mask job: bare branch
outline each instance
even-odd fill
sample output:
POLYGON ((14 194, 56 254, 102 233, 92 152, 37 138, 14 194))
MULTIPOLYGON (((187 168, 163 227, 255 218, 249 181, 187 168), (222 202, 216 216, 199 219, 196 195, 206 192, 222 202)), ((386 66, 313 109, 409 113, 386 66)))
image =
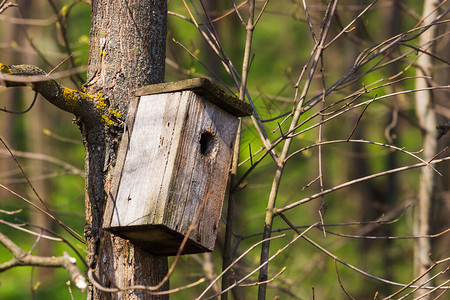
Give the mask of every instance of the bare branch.
POLYGON ((109 293, 114 293, 122 291, 133 290, 143 290, 147 291, 152 295, 164 295, 174 293, 184 289, 190 288, 202 283, 207 279, 203 278, 195 282, 182 287, 181 287, 167 291, 156 291, 162 288, 169 279, 173 273, 191 233, 195 230, 199 217, 211 195, 210 191, 205 197, 197 210, 196 214, 193 219, 180 245, 175 258, 170 267, 168 271, 164 277, 157 285, 151 286, 136 285, 124 287, 109 288, 102 286, 96 278, 94 273, 94 269, 89 268, 88 273, 88 277, 91 282, 100 290, 109 293))
MULTIPOLYGON (((78 1, 73 1, 72 3, 65 7, 65 12, 63 13, 59 11, 55 4, 53 0, 47 0, 52 8, 54 12, 57 16, 57 23, 59 24, 58 28, 61 34, 66 52, 69 56, 72 69, 76 67, 76 63, 72 54, 72 48, 69 42, 67 34, 67 29, 66 27, 67 19, 73 7, 79 3, 78 1)), ((75 76, 71 78, 74 83, 79 87, 84 81, 82 77, 78 74, 74 74, 75 76)))
MULTIPOLYGON (((16 157, 23 158, 38 160, 44 161, 50 163, 57 165, 67 170, 72 174, 82 176, 84 176, 84 171, 68 163, 58 159, 54 157, 39 153, 24 152, 22 151, 12 150, 12 152, 16 157)), ((1 155, 5 156, 9 154, 7 150, 1 149, 0 150, 0 155, 1 155)))
MULTIPOLYGON (((14 155, 11 150, 2 138, 0 136, 0 141, 9 153, 14 160, 17 166, 20 170, 25 179, 26 179, 29 186, 40 202, 45 208, 45 210, 38 208, 43 212, 54 220, 67 232, 75 238, 81 242, 84 242, 84 238, 74 230, 65 224, 58 218, 55 215, 45 202, 40 196, 28 178, 20 164, 17 159, 14 155)), ((8 189, 0 184, 0 186, 6 189, 11 192, 13 192, 8 189)), ((20 197, 18 194, 14 193, 16 195, 20 197)), ((34 207, 38 207, 37 206, 33 204, 34 207)), ((25 200, 22 196, 21 198, 25 200)))
POLYGON ((335 269, 339 284, 341 288, 347 296, 349 298, 353 300, 355 300, 355 298, 354 298, 347 292, 342 284, 338 270, 337 262, 336 259, 334 261, 335 269))
MULTIPOLYGON (((420 163, 416 164, 389 170, 371 175, 359 178, 342 184, 326 190, 290 204, 281 208, 275 208, 274 211, 275 215, 291 209, 295 207, 311 201, 321 196, 341 189, 361 182, 390 174, 401 172, 412 169, 422 167, 427 165, 427 163, 420 163)), ((431 164, 435 164, 450 160, 450 157, 445 157, 445 158, 434 160, 429 163, 431 164)))
MULTIPOLYGON (((403 284, 396 282, 384 279, 370 274, 344 261, 323 247, 306 236, 306 235, 302 234, 301 237, 308 242, 336 261, 337 261, 355 271, 370 278, 374 279, 378 281, 386 283, 391 285, 405 287, 410 287, 414 288, 417 287, 410 284, 403 284)), ((282 218, 295 232, 300 233, 283 214, 279 214, 282 218)), ((445 262, 450 260, 450 257, 449 257, 434 263, 434 266, 445 262)), ((424 286, 421 288, 430 289, 434 289, 434 287, 424 286)), ((450 289, 450 286, 445 286, 441 289, 450 289)))
POLYGON ((12 7, 18 7, 18 4, 11 2, 6 3, 7 0, 3 0, 0 4, 0 14, 1 14, 9 8, 12 7))
POLYGON ((116 293, 121 291, 134 290, 143 290, 147 291, 151 295, 165 295, 175 293, 180 291, 186 289, 190 288, 205 282, 205 278, 202 278, 195 282, 184 286, 169 290, 165 291, 154 291, 154 288, 149 286, 135 285, 135 286, 115 288, 107 288, 101 285, 95 277, 94 272, 93 274, 93 269, 88 269, 87 274, 89 280, 96 288, 104 292, 111 293, 116 293))
POLYGON ((343 34, 347 32, 354 23, 374 5, 377 1, 378 0, 374 0, 360 13, 346 26, 329 42, 324 46, 325 49, 329 47, 332 44, 343 34))
POLYGON ((12 24, 26 25, 29 26, 48 26, 52 24, 57 20, 57 16, 55 15, 52 16, 46 19, 34 19, 18 18, 4 15, 0 15, 0 21, 12 24))
POLYGON ((360 239, 369 239, 373 240, 378 239, 387 239, 391 240, 402 239, 427 239, 439 237, 446 234, 450 232, 450 228, 447 229, 442 231, 436 234, 423 235, 419 236, 370 236, 364 235, 362 236, 345 234, 337 233, 327 230, 325 231, 328 233, 341 237, 360 239))
POLYGON ((28 253, 19 247, 7 237, 0 232, 0 243, 8 249, 14 257, 9 261, 0 264, 0 272, 3 272, 15 266, 36 266, 43 267, 64 268, 69 274, 76 287, 83 291, 87 288, 87 284, 84 277, 77 267, 76 260, 75 258, 70 256, 66 253, 60 257, 50 257, 34 256, 28 253))
MULTIPOLYGON (((321 145, 328 145, 338 143, 347 143, 345 142, 353 143, 357 143, 370 144, 385 147, 394 150, 402 152, 415 158, 425 164, 434 171, 441 176, 443 175, 436 169, 433 166, 429 165, 429 160, 428 162, 418 156, 414 153, 409 151, 407 151, 403 148, 399 148, 399 147, 387 144, 372 141, 360 140, 335 140, 333 141, 328 141, 316 144, 312 144, 303 148, 299 149, 294 152, 286 158, 286 161, 298 154, 309 149, 320 146, 321 145)), ((436 156, 442 153, 444 151, 440 151, 436 156)))
POLYGON ((278 273, 271 278, 265 281, 261 282, 256 281, 256 282, 245 284, 239 284, 240 287, 249 287, 258 285, 265 284, 272 282, 275 280, 282 274, 286 271, 287 267, 283 267, 278 273))
MULTIPOLYGON (((435 262, 423 273, 414 279, 409 283, 399 290, 385 298, 382 300, 392 299, 393 297, 398 295, 410 287, 413 287, 413 283, 414 284, 421 279, 426 275, 430 273, 436 266, 440 264, 450 260, 450 258, 448 258, 437 262, 435 262)), ((450 287, 447 287, 447 291, 448 289, 449 291, 450 287)), ((419 288, 416 285, 415 289, 419 288)), ((448 269, 450 267, 447 267, 447 271, 448 269)))
MULTIPOLYGON (((258 267, 238 281, 224 290, 219 294, 217 294, 207 298, 205 299, 211 299, 216 297, 224 293, 238 285, 252 275, 258 271, 266 265, 272 260, 278 256, 278 255, 289 247, 294 243, 307 232, 312 228, 316 226, 319 223, 315 223, 309 227, 304 231, 300 233, 287 244, 283 247, 279 249, 276 253, 268 258, 265 262, 261 263, 258 267)), ((269 240, 262 240, 263 244, 269 240)), ((200 296, 196 299, 200 300, 202 296, 200 296)), ((264 284, 259 285, 263 287, 264 284)))
POLYGON ((8 215, 12 215, 22 212, 22 209, 20 209, 13 211, 9 211, 1 209, 0 208, 0 213, 6 214, 8 215))
MULTIPOLYGON (((252 250, 265 241, 266 240, 261 240, 253 245, 242 254, 230 264, 223 271, 220 275, 216 277, 216 279, 212 282, 210 284, 197 298, 197 299, 201 299, 214 284, 228 271, 252 250)), ((285 236, 284 234, 282 235, 277 236, 273 237, 270 237, 269 240, 280 238, 285 236)), ((226 291, 222 291, 222 293, 224 292, 226 291)))
POLYGON ((11 223, 7 221, 0 219, 0 224, 3 224, 19 230, 35 236, 42 237, 42 238, 54 241, 62 242, 63 240, 60 238, 56 238, 51 236, 43 235, 41 231, 41 233, 37 233, 33 231, 23 228, 20 225, 11 223))
POLYGON ((80 91, 73 90, 63 86, 58 83, 38 67, 31 65, 14 65, 8 66, 4 64, 0 64, 1 73, 0 74, 0 84, 2 83, 8 87, 21 86, 26 86, 31 83, 32 90, 40 93, 45 99, 62 110, 72 113, 81 118, 85 125, 103 123, 110 126, 114 125, 119 122, 122 117, 122 113, 117 110, 109 109, 107 102, 103 96, 99 93, 93 95, 80 91))

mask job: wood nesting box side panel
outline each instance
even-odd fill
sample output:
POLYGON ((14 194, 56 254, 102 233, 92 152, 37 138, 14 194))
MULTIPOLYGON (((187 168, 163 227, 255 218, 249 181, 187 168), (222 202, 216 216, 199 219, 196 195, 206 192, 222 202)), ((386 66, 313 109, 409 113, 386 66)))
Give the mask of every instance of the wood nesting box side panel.
POLYGON ((128 227, 152 224, 161 224, 165 211, 168 189, 171 179, 179 140, 182 133, 185 112, 188 107, 188 94, 181 92, 142 96, 139 102, 131 135, 129 140, 127 152, 117 193, 114 200, 115 205, 111 221, 110 227, 116 227, 126 231, 128 227))
POLYGON ((156 255, 175 255, 189 227, 197 217, 183 253, 198 253, 213 250, 217 234, 234 144, 239 122, 236 117, 190 90, 141 96, 132 106, 136 113, 127 120, 130 127, 129 133, 120 146, 120 173, 115 175, 105 214, 104 228, 140 244, 156 255))
POLYGON ((232 157, 232 153, 239 122, 237 118, 191 91, 187 91, 190 96, 188 109, 186 111, 184 126, 176 154, 175 163, 176 167, 173 171, 173 175, 169 190, 169 197, 164 222, 170 228, 185 235, 198 212, 199 216, 194 229, 190 236, 191 240, 212 251, 214 248, 223 201, 226 191, 228 175, 232 157))

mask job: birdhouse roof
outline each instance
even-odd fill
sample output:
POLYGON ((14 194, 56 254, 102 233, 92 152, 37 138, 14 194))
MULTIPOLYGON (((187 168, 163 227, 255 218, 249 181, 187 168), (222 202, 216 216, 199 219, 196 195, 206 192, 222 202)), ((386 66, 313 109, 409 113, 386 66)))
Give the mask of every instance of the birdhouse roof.
POLYGON ((221 108, 235 116, 240 117, 252 115, 253 111, 252 107, 248 104, 227 93, 217 85, 205 78, 195 78, 173 82, 156 84, 142 87, 135 91, 135 96, 140 96, 174 92, 186 90, 191 90, 221 108))

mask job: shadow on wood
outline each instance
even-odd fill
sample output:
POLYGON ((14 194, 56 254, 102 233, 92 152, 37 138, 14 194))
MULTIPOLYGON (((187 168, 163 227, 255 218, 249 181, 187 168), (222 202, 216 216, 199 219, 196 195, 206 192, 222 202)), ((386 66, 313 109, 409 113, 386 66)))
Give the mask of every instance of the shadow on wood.
POLYGON ((191 79, 178 82, 153 85, 139 89, 130 106, 126 122, 127 130, 121 142, 112 185, 104 217, 104 228, 120 236, 135 242, 156 255, 175 255, 187 231, 205 198, 209 195, 182 254, 208 252, 214 249, 221 212, 238 124, 238 117, 250 115, 252 111, 251 106, 229 95, 206 79, 191 79))

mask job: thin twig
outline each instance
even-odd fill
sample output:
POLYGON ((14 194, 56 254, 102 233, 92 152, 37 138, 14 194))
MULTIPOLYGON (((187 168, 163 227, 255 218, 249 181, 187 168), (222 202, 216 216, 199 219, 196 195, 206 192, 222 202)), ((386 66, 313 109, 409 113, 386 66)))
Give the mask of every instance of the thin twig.
POLYGON ((154 288, 150 286, 137 285, 133 286, 118 288, 107 288, 101 285, 94 276, 93 269, 88 269, 87 274, 89 280, 96 288, 104 292, 111 293, 117 293, 122 291, 133 290, 145 290, 148 294, 153 295, 165 295, 175 293, 180 291, 186 289, 190 288, 205 282, 205 278, 202 278, 197 281, 187 285, 173 289, 165 291, 154 291, 154 288))
MULTIPOLYGON (((252 275, 258 271, 279 255, 282 252, 289 247, 294 243, 307 232, 312 228, 316 226, 319 223, 315 223, 302 232, 294 238, 287 244, 282 248, 278 250, 275 254, 268 258, 268 260, 261 264, 254 270, 229 287, 225 290, 224 290, 220 293, 205 299, 211 299, 216 297, 224 293, 238 285, 252 275)), ((198 297, 200 298, 196 298, 196 300, 200 300, 202 298, 198 297)), ((260 285, 258 286, 263 286, 264 284, 260 285)), ((262 242, 268 242, 266 241, 262 240, 264 241, 262 242)))
POLYGON ((4 140, 0 137, 1 142, 14 160, 17 166, 24 177, 26 179, 29 186, 38 199, 45 208, 47 213, 46 214, 50 216, 54 220, 66 231, 75 238, 79 241, 83 243, 85 242, 85 239, 79 234, 71 228, 65 224, 58 218, 55 215, 45 202, 40 196, 39 194, 34 187, 34 186, 30 181, 27 176, 17 159, 9 147, 4 140))
MULTIPOLYGON (((233 9, 230 10, 221 16, 216 18, 212 20, 212 22, 216 22, 230 15, 234 12, 242 19, 241 15, 240 17, 239 9, 243 6, 248 3, 249 0, 246 0, 237 6, 236 5, 234 0, 232 0, 233 5, 233 9)), ((245 27, 245 22, 244 25, 245 27)))
MULTIPOLYGON (((393 297, 397 296, 408 288, 414 286, 412 285, 421 279, 427 274, 431 272, 438 264, 438 262, 434 262, 427 270, 412 280, 411 282, 404 286, 399 290, 385 298, 383 300, 393 299, 393 297)), ((448 260, 450 259, 448 258, 440 261, 439 264, 448 260)), ((416 285, 415 290, 417 287, 416 285)))
MULTIPOLYGON (((344 265, 357 272, 368 277, 384 283, 390 284, 395 286, 408 287, 414 288, 417 287, 410 284, 407 285, 384 279, 370 274, 344 261, 335 255, 309 238, 303 234, 301 237, 314 246, 330 257, 334 260, 339 262, 344 265)), ((280 216, 294 231, 299 232, 291 222, 281 213, 280 216)), ((450 257, 449 257, 434 263, 437 265, 445 262, 450 260, 450 257)), ((434 287, 425 286, 422 288, 430 289, 434 289, 434 287)), ((450 289, 450 286, 442 287, 440 288, 446 289, 450 289)))
POLYGON ((0 264, 0 273, 16 266, 32 266, 65 268, 70 275, 75 284, 80 290, 84 290, 87 286, 85 279, 78 268, 76 263, 76 259, 70 256, 66 253, 60 257, 51 257, 35 256, 26 252, 18 246, 6 236, 0 233, 0 243, 13 255, 13 259, 0 264))
MULTIPOLYGON (((378 225, 382 226, 385 225, 389 225, 398 222, 403 216, 409 206, 407 206, 397 218, 385 221, 380 218, 374 221, 368 221, 348 222, 329 224, 319 224, 316 228, 340 227, 345 226, 357 226, 366 225, 367 228, 369 224, 370 225, 378 225)), ((240 236, 236 235, 239 240, 243 240, 251 238, 257 236, 261 236, 264 232, 255 233, 248 235, 244 236, 240 236)), ((279 233, 285 231, 291 230, 291 227, 286 227, 284 228, 273 229, 271 233, 279 233)), ((300 225, 294 227, 297 229, 307 228, 311 225, 300 225)), ((411 238, 417 238, 416 236, 411 238)))
POLYGON ((432 234, 416 236, 371 236, 363 235, 365 236, 353 235, 346 234, 331 232, 333 231, 326 230, 326 232, 340 237, 359 239, 368 239, 372 240, 381 239, 389 240, 406 239, 424 239, 435 238, 443 235, 449 232, 450 232, 450 228, 447 229, 442 231, 436 234, 432 234))
MULTIPOLYGON (((248 253, 266 240, 262 240, 254 244, 248 249, 245 251, 236 259, 225 268, 222 272, 222 273, 217 276, 214 281, 213 280, 210 284, 196 299, 201 299, 218 280, 238 262, 248 254, 248 253)), ((270 237, 269 240, 280 238, 286 236, 283 234, 278 236, 272 237, 270 237)))
POLYGON ((14 211, 9 211, 1 209, 0 208, 0 213, 1 213, 9 215, 17 214, 23 211, 21 210, 23 209, 19 209, 14 211))
MULTIPOLYGON (((317 51, 311 64, 311 67, 308 78, 304 85, 299 101, 295 108, 289 130, 289 133, 293 131, 297 124, 301 115, 301 111, 303 106, 303 102, 309 90, 314 73, 315 72, 322 53, 324 44, 330 28, 332 17, 336 9, 338 1, 330 1, 323 20, 319 37, 319 43, 317 43, 317 51)), ((284 143, 283 147, 272 182, 272 187, 270 192, 265 215, 263 239, 270 237, 272 224, 274 216, 274 211, 281 180, 285 165, 284 161, 288 154, 291 145, 292 139, 286 139, 284 143)), ((267 262, 269 257, 270 242, 267 242, 263 244, 261 251, 260 265, 265 267, 261 269, 259 276, 259 281, 267 280, 268 268, 267 262)), ((259 285, 258 294, 258 300, 266 299, 266 285, 259 285)), ((296 100, 297 98, 298 88, 296 88, 296 100)))
POLYGON ((171 265, 167 273, 161 281, 157 284, 153 286, 134 285, 126 287, 107 288, 100 284, 95 278, 94 270, 90 267, 88 271, 88 276, 90 280, 99 290, 110 293, 115 293, 120 291, 133 290, 144 290, 148 291, 151 295, 161 295, 173 293, 183 289, 189 288, 204 282, 206 280, 203 278, 193 283, 180 288, 174 289, 167 291, 155 292, 159 289, 167 282, 174 271, 191 233, 195 230, 195 227, 204 208, 211 195, 211 191, 209 191, 198 208, 193 220, 189 226, 179 247, 176 255, 174 260, 171 265))
MULTIPOLYGON (((55 0, 47 0, 52 8, 54 12, 57 16, 57 22, 59 25, 59 30, 63 39, 64 46, 69 56, 70 62, 73 69, 77 66, 73 57, 73 53, 68 39, 67 34, 66 22, 69 14, 73 7, 80 2, 76 1, 72 2, 67 8, 64 15, 59 11, 55 3, 53 1, 55 0)), ((72 80, 76 85, 78 87, 84 82, 83 78, 78 73, 74 73, 76 79, 77 79, 78 83, 71 77, 72 80)))
POLYGON ((36 101, 38 94, 38 92, 35 92, 35 94, 31 104, 30 105, 26 110, 22 111, 14 111, 8 110, 5 108, 0 108, 0 111, 7 112, 5 113, 18 114, 24 114, 30 111, 34 105, 36 101))
MULTIPOLYGON (((347 139, 348 142, 353 135, 357 128, 358 124, 359 124, 362 117, 369 106, 372 102, 368 102, 359 116, 352 130, 347 139)), ((375 94, 374 99, 377 97, 377 94, 375 94)))
MULTIPOLYGON (((408 170, 417 168, 422 167, 427 165, 427 163, 419 163, 417 164, 411 165, 397 168, 378 173, 363 177, 353 180, 347 182, 313 195, 285 206, 281 208, 274 209, 274 213, 277 214, 286 211, 303 204, 311 201, 321 196, 341 189, 358 183, 372 179, 390 174, 401 172, 408 170)), ((431 161, 430 164, 435 164, 450 160, 450 157, 444 157, 444 158, 431 161)))
POLYGON ((54 241, 62 242, 63 241, 61 238, 57 238, 42 234, 42 230, 41 228, 41 233, 37 233, 31 230, 30 230, 23 228, 22 227, 22 226, 17 224, 11 223, 7 221, 0 219, 0 224, 3 224, 8 226, 12 228, 14 228, 27 233, 31 235, 42 237, 42 238, 54 241))
POLYGON ((341 281, 340 276, 338 270, 337 262, 336 259, 334 261, 335 269, 338 280, 340 286, 343 291, 348 297, 349 298, 353 300, 355 300, 355 298, 350 295, 345 289, 341 281))
POLYGON ((4 0, 0 5, 0 14, 1 14, 9 8, 12 7, 18 7, 19 5, 15 3, 9 2, 10 3, 6 3, 7 0, 4 0))
POLYGON ((349 22, 347 26, 346 26, 329 42, 324 46, 325 49, 329 47, 332 44, 343 34, 347 32, 348 32, 349 28, 359 19, 363 16, 362 15, 366 13, 377 1, 378 0, 373 0, 369 5, 365 7, 365 9, 358 14, 353 20, 349 22))
POLYGON ((287 270, 287 267, 283 267, 278 273, 271 278, 265 281, 261 282, 256 281, 256 282, 245 284, 239 284, 240 287, 249 287, 258 285, 265 284, 272 282, 276 279, 283 273, 287 270))

